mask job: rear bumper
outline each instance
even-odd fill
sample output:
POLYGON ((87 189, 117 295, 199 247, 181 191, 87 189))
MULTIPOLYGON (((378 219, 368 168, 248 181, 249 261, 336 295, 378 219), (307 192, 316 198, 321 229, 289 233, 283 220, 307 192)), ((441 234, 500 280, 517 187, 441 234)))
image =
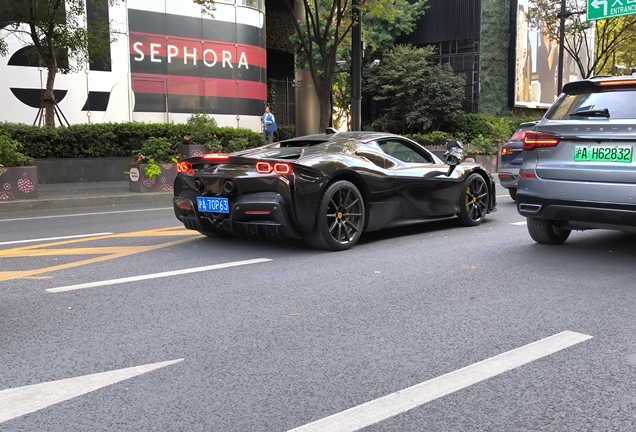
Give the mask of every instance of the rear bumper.
POLYGON ((264 192, 244 195, 230 199, 230 214, 198 212, 196 202, 197 194, 184 192, 178 197, 173 197, 173 204, 176 217, 183 223, 186 228, 202 232, 209 232, 217 228, 240 237, 255 237, 287 239, 292 238, 301 238, 295 224, 291 219, 283 198, 280 194, 273 192, 264 192))
POLYGON ((554 220, 569 224, 571 228, 578 229, 619 229, 623 227, 636 227, 636 205, 630 205, 607 203, 585 202, 573 202, 557 200, 546 200, 517 194, 517 210, 523 216, 554 220))
POLYGON ((500 181, 500 185, 505 188, 510 189, 515 189, 518 187, 519 177, 519 168, 514 168, 500 167, 498 175, 500 181))

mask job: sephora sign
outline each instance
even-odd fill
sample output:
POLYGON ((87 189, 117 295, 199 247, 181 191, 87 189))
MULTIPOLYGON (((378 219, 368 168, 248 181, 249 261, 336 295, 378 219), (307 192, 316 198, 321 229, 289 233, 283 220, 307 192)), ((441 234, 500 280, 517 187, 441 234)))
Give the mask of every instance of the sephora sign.
MULTIPOLYGON (((219 3, 213 18, 201 13, 200 6, 185 0, 130 0, 115 6, 107 6, 107 0, 94 0, 104 2, 102 18, 109 19, 114 25, 116 42, 111 43, 109 57, 106 62, 92 62, 85 72, 57 76, 55 93, 60 107, 71 123, 114 121, 185 121, 192 112, 205 112, 213 115, 220 125, 246 127, 260 131, 260 118, 266 102, 266 60, 264 14, 256 9, 219 3)), ((0 60, 0 69, 5 85, 0 87, 0 99, 7 101, 0 109, 0 121, 32 123, 39 108, 43 82, 46 82, 46 72, 30 59, 22 42, 8 38, 10 54, 0 60)))

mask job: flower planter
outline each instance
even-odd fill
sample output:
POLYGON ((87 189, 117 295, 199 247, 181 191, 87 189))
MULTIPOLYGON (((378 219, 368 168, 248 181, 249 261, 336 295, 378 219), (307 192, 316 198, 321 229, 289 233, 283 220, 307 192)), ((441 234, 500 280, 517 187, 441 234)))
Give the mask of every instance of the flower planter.
POLYGON ((0 201, 4 201, 24 199, 31 199, 38 198, 38 189, 37 166, 25 166, 23 167, 0 167, 0 201))
POLYGON ((480 165, 484 168, 491 173, 497 173, 498 163, 498 155, 472 155, 467 157, 469 157, 474 159, 476 163, 480 165))
POLYGON ((178 144, 178 154, 182 157, 196 157, 211 153, 205 145, 195 144, 178 144))
POLYGON ((158 164, 161 169, 161 173, 154 179, 148 179, 144 177, 144 171, 147 165, 148 164, 137 164, 131 163, 129 170, 129 190, 132 192, 144 193, 145 192, 173 192, 174 182, 177 173, 176 164, 168 163, 160 163, 158 164))

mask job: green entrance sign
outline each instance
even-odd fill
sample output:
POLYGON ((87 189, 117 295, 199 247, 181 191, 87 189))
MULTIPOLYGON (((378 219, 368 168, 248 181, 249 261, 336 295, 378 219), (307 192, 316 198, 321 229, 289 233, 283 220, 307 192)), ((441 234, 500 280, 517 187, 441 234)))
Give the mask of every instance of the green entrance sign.
POLYGON ((629 15, 636 14, 636 0, 587 0, 587 6, 586 13, 587 21, 591 21, 607 19, 629 15))

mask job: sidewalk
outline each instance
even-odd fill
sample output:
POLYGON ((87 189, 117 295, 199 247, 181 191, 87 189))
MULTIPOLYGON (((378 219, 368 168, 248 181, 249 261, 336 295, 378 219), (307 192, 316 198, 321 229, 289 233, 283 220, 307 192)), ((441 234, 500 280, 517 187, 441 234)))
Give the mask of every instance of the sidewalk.
POLYGON ((38 184, 38 198, 26 200, 0 201, 0 213, 4 212, 83 207, 159 203, 172 204, 172 192, 139 193, 129 192, 129 181, 125 181, 49 184, 38 184))

